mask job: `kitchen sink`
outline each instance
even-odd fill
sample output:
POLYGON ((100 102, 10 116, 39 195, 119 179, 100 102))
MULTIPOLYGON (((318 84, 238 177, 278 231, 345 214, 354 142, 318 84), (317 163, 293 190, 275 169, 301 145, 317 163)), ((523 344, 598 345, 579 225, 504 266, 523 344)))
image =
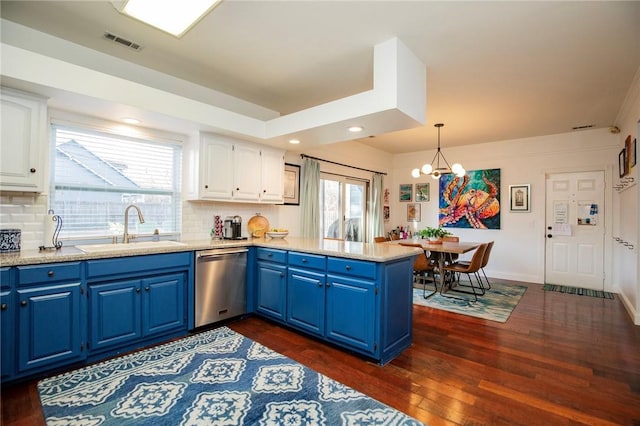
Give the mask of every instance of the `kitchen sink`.
POLYGON ((163 240, 165 241, 152 241, 136 242, 124 244, 115 244, 111 243, 101 244, 77 245, 76 248, 86 253, 107 252, 120 251, 139 250, 155 248, 165 248, 185 246, 185 244, 177 241, 163 240))

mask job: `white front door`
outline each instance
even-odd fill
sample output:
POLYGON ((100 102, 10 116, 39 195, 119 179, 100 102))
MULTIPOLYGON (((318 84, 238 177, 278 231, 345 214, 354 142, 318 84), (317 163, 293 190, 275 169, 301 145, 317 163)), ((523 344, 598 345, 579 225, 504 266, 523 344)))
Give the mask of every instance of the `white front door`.
POLYGON ((604 171, 552 174, 547 176, 546 185, 546 244, 545 283, 600 290, 604 288, 604 171))

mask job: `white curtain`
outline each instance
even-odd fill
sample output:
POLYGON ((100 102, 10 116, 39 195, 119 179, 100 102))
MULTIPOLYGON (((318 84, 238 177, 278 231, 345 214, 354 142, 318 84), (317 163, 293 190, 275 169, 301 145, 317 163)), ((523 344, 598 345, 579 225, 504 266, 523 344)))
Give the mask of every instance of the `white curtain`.
POLYGON ((383 202, 383 175, 375 172, 372 179, 372 190, 370 230, 367 237, 367 242, 373 242, 375 236, 384 236, 383 202))
POLYGON ((315 239, 319 238, 320 218, 319 191, 320 193, 320 167, 318 161, 308 158, 304 158, 302 166, 301 186, 300 193, 301 216, 300 220, 302 237, 315 239))

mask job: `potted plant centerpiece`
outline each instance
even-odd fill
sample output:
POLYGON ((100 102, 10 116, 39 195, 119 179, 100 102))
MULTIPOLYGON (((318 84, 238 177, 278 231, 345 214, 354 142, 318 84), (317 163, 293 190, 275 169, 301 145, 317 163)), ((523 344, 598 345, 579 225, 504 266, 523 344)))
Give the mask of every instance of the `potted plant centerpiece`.
POLYGON ((427 227, 419 231, 420 236, 428 239, 432 243, 442 243, 442 238, 448 235, 452 235, 450 232, 440 227, 435 228, 433 227, 427 227))

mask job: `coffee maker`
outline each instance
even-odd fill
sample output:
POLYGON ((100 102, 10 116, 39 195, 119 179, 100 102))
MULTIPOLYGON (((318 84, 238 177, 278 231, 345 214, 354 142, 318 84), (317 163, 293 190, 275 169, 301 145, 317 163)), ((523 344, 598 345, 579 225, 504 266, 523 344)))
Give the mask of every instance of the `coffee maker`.
POLYGON ((242 239, 241 234, 241 228, 242 220, 241 216, 235 215, 237 216, 229 216, 225 218, 224 225, 224 239, 242 239))

